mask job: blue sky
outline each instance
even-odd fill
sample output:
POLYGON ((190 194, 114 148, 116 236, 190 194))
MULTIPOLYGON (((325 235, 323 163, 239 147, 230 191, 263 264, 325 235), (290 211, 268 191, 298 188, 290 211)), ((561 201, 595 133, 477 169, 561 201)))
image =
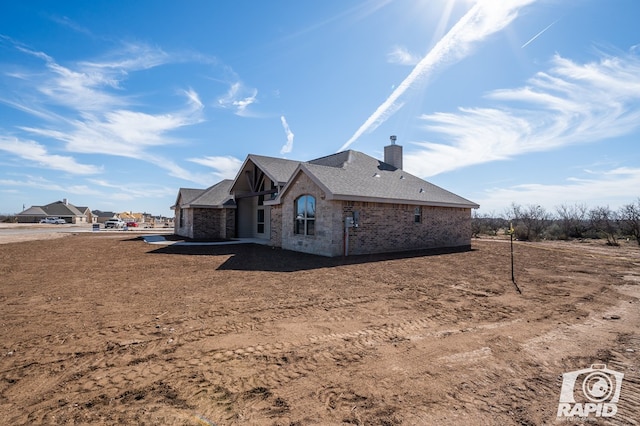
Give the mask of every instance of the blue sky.
POLYGON ((614 209, 640 197, 640 26, 640 2, 633 0, 571 0, 449 1, 441 0, 215 1, 5 1, 0 16, 0 213, 18 213, 25 207, 63 200, 94 209, 170 215, 179 187, 205 188, 224 178, 232 178, 248 153, 302 160, 308 160, 350 148, 380 158, 392 134, 404 148, 404 169, 482 205, 480 213, 502 213, 512 203, 539 204, 550 210, 562 204, 608 205, 614 209))

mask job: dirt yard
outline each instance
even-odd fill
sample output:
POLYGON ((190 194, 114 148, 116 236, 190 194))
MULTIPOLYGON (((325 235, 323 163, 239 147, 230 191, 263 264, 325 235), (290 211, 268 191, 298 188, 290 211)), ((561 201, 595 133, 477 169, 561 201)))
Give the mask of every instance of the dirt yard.
POLYGON ((640 249, 629 243, 617 248, 594 243, 515 243, 515 278, 523 293, 517 294, 511 280, 508 241, 473 240, 473 251, 434 255, 414 254, 327 259, 253 245, 215 246, 161 246, 145 244, 138 236, 124 233, 80 233, 62 238, 0 243, 0 424, 297 425, 319 424, 414 425, 536 425, 561 423, 556 417, 563 373, 587 368, 599 362, 625 375, 615 416, 585 424, 639 424, 640 414, 640 249))

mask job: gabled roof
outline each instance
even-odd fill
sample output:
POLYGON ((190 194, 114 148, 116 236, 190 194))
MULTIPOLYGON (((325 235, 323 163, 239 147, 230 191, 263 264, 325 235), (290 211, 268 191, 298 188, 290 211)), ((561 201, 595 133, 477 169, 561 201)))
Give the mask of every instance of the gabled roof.
POLYGON ((235 202, 230 192, 233 181, 229 179, 225 179, 204 190, 181 188, 179 196, 182 195, 182 201, 180 204, 180 208, 220 208, 224 207, 231 208, 235 208, 235 202))
POLYGON ((31 206, 31 207, 25 210, 18 214, 18 215, 31 216, 46 216, 47 214, 43 209, 41 206, 31 206))
POLYGON ((33 206, 18 215, 28 216, 37 215, 64 217, 79 216, 85 216, 84 211, 80 211, 77 207, 67 202, 61 201, 57 201, 44 206, 33 206))
POLYGON ((255 164, 273 181, 281 185, 283 185, 287 183, 296 169, 300 162, 298 161, 272 157, 262 156, 251 154, 247 157, 255 164))
POLYGON ((118 217, 117 213, 109 211, 94 210, 91 214, 99 218, 113 218, 118 217))
POLYGON ((43 207, 43 209, 48 215, 53 216, 57 216, 61 217, 66 216, 84 216, 76 207, 69 203, 66 203, 62 201, 56 201, 58 202, 51 203, 43 207))
POLYGON ((477 204, 417 177, 358 151, 349 150, 300 164, 287 184, 273 203, 278 204, 281 198, 287 191, 291 183, 299 173, 303 173, 310 177, 325 193, 327 199, 392 203, 469 208, 479 208, 477 204))
POLYGON ((272 157, 249 154, 246 158, 239 170, 230 188, 230 192, 237 192, 245 183, 244 178, 241 178, 249 163, 252 163, 260 169, 270 180, 280 186, 284 186, 289 180, 296 169, 300 162, 298 161, 272 157))
POLYGON ((204 189, 184 188, 179 188, 179 189, 175 204, 170 208, 173 209, 176 207, 181 207, 185 204, 194 199, 200 195, 205 191, 204 189))

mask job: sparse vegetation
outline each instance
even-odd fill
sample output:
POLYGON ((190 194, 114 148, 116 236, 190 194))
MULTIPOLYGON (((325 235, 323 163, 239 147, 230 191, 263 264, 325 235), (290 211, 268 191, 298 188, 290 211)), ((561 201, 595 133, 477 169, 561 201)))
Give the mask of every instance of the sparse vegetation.
POLYGON ((0 222, 3 223, 17 223, 17 217, 14 215, 1 215, 0 213, 0 222))
POLYGON ((514 202, 501 216, 494 213, 486 214, 479 214, 475 211, 472 217, 472 235, 477 238, 481 235, 495 236, 507 231, 512 223, 516 239, 523 241, 556 240, 585 239, 605 239, 607 245, 618 246, 620 239, 635 239, 640 247, 640 197, 635 201, 625 205, 617 210, 613 210, 608 206, 597 206, 590 208, 586 204, 577 203, 573 205, 565 204, 555 207, 555 214, 536 204, 523 206, 514 202))

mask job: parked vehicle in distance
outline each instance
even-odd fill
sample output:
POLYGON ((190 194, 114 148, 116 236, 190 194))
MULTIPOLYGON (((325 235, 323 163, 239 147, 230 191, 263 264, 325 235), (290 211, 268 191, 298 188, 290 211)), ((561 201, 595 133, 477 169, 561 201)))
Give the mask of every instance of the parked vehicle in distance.
POLYGON ((128 227, 137 227, 139 226, 137 222, 131 221, 129 222, 127 222, 126 225, 128 227))
POLYGON ((123 228, 127 225, 126 224, 122 219, 116 218, 112 218, 104 222, 104 227, 107 228, 113 228, 118 229, 123 228))
POLYGON ((58 217, 47 217, 43 219, 38 223, 55 224, 66 224, 66 222, 65 220, 58 217))

